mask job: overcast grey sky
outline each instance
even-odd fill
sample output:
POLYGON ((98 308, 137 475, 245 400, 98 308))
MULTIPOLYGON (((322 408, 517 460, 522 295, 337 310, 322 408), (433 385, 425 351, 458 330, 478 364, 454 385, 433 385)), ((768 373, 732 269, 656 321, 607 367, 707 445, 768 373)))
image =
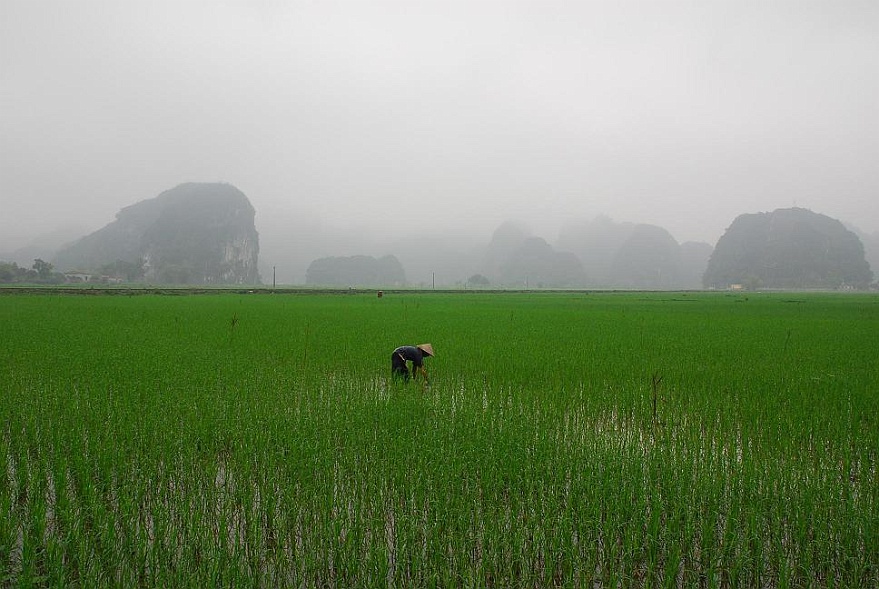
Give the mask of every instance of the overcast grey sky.
POLYGON ((506 219, 523 221, 551 241, 565 221, 607 214, 616 220, 662 224, 679 240, 715 241, 738 214, 798 205, 851 222, 868 231, 879 231, 879 1, 738 1, 400 2, 0 0, 0 251, 66 223, 99 229, 123 207, 187 181, 225 181, 243 190, 257 209, 257 225, 286 216, 388 233, 407 229, 437 234, 452 226, 490 230, 506 219))

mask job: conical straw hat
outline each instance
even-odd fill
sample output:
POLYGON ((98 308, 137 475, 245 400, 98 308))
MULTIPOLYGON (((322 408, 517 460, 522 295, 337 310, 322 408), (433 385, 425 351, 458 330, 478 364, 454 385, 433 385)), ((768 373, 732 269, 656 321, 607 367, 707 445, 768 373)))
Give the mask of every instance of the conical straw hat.
POLYGON ((421 344, 417 346, 423 352, 429 356, 434 356, 434 352, 431 344, 429 343, 424 343, 426 344, 421 344))

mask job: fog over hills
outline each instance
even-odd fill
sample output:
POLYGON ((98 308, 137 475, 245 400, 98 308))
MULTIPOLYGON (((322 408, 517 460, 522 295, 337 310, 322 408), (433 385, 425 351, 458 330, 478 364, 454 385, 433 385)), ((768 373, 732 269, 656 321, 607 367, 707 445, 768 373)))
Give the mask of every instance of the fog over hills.
POLYGON ((803 208, 778 209, 770 213, 739 214, 716 244, 690 241, 680 243, 667 229, 654 224, 617 221, 603 214, 589 221, 570 219, 553 238, 535 232, 526 223, 505 221, 488 234, 463 227, 440 233, 416 216, 393 231, 372 231, 368 224, 346 227, 325 222, 315 216, 293 217, 274 211, 259 215, 245 194, 232 185, 220 183, 187 183, 122 208, 107 226, 72 240, 78 229, 66 226, 0 258, 28 269, 35 258, 52 261, 56 270, 112 274, 126 268, 124 279, 163 283, 257 283, 288 285, 449 287, 542 288, 698 289, 706 285, 723 288, 735 283, 782 288, 851 286, 863 288, 872 280, 879 240, 837 220, 803 208))
POLYGON ((58 271, 103 274, 114 271, 112 266, 124 267, 128 281, 137 277, 149 282, 176 284, 254 284, 259 281, 258 270, 259 239, 254 224, 255 212, 246 195, 232 185, 215 183, 185 183, 163 192, 156 197, 139 201, 120 210, 114 221, 60 249, 51 259, 58 271))
MULTIPOLYGON (((263 277, 273 264, 287 281, 302 282, 309 261, 322 256, 395 254, 421 263, 404 262, 414 282, 446 274, 456 253, 487 246, 494 231, 507 221, 520 223, 559 254, 573 251, 561 238, 566 226, 606 215, 616 223, 662 227, 678 242, 715 243, 738 214, 801 207, 856 224, 868 235, 879 231, 879 2, 852 0, 662 2, 643 0, 473 2, 357 0, 322 2, 152 0, 148 3, 101 0, 5 0, 0 3, 0 252, 8 254, 69 223, 93 232, 109 224, 118 210, 185 182, 229 183, 247 195, 257 213, 263 277), (418 240, 438 241, 429 259, 411 254, 418 240)), ((534 241, 531 256, 553 255, 534 241)))
MULTIPOLYGON (((546 288, 698 289, 704 287, 703 278, 710 261, 731 260, 729 244, 738 240, 750 247, 767 238, 755 234, 741 238, 742 232, 726 233, 718 242, 727 246, 714 256, 714 244, 690 241, 679 243, 671 233, 658 225, 617 221, 603 214, 589 221, 572 219, 555 237, 540 235, 521 222, 503 222, 491 234, 464 229, 439 233, 403 228, 393 232, 370 231, 366 226, 345 227, 305 216, 296 218, 275 213, 263 214, 251 210, 249 217, 255 220, 249 240, 259 240, 259 273, 264 284, 357 286, 405 285, 418 288, 466 288, 475 284, 499 288, 546 288)), ((216 207, 231 195, 247 205, 247 197, 233 186, 222 184, 186 184, 120 210, 116 221, 97 231, 72 239, 80 229, 65 227, 1 258, 29 268, 35 257, 54 261, 57 270, 108 267, 115 259, 154 258, 162 248, 176 250, 189 241, 204 249, 207 242, 193 242, 191 236, 203 234, 206 227, 220 227, 216 207), (177 193, 191 201, 166 217, 177 225, 146 231, 158 216, 133 215, 135 211, 151 211, 177 193), (164 245, 144 236, 163 233, 170 239, 181 235, 187 240, 164 245), (218 193, 206 200, 211 190, 218 193)), ((862 287, 870 280, 869 267, 878 267, 879 234, 868 234, 808 209, 794 208, 765 213, 744 213, 732 221, 729 229, 739 229, 747 219, 783 219, 793 230, 769 238, 780 244, 790 236, 790 244, 774 251, 772 264, 781 268, 790 261, 792 276, 788 282, 776 284, 761 274, 765 261, 749 271, 743 262, 723 262, 746 268, 723 275, 712 269, 709 284, 723 288, 735 282, 769 286, 797 287, 796 275, 806 276, 809 265, 815 273, 806 286, 831 287, 839 282, 862 287), (830 244, 843 243, 836 262, 822 254, 830 244), (819 253, 825 266, 815 266, 819 253)), ((172 268, 177 274, 146 273, 145 279, 162 281, 180 274, 180 261, 172 268)), ((204 261, 206 250, 195 257, 204 261)), ((183 282, 192 282, 192 272, 183 282)))
POLYGON ((873 272, 865 257, 863 243, 856 234, 846 228, 840 221, 807 209, 794 207, 769 212, 739 215, 718 242, 710 258, 703 280, 706 286, 725 288, 733 284, 743 285, 749 289, 760 288, 782 289, 801 288, 865 288, 873 279, 873 272))
MULTIPOLYGON (((555 235, 541 235, 521 222, 503 222, 492 233, 463 229, 434 234, 428 230, 408 233, 402 228, 397 236, 361 228, 346 228, 314 221, 287 219, 287 226, 279 216, 261 224, 262 215, 257 212, 257 223, 261 242, 260 271, 264 281, 270 283, 274 272, 278 283, 303 284, 309 263, 320 257, 364 255, 374 256, 395 255, 403 265, 408 283, 414 286, 461 286, 473 275, 479 273, 490 277, 495 286, 524 286, 528 278, 524 269, 517 270, 509 265, 512 258, 534 256, 532 263, 541 266, 562 265, 555 268, 560 273, 578 271, 561 269, 569 263, 562 259, 566 253, 576 255, 583 267, 584 277, 571 276, 552 283, 556 286, 583 287, 605 287, 619 284, 610 271, 614 253, 625 243, 629 231, 635 224, 617 223, 605 215, 591 222, 575 223, 571 226, 586 233, 579 234, 589 243, 583 248, 576 247, 570 228, 555 235), (592 227, 613 227, 617 231, 589 233, 592 227)), ((680 278, 675 285, 699 288, 701 277, 700 271, 698 280, 680 278)), ((529 281, 532 287, 545 281, 535 274, 529 281)), ((695 248, 710 253, 712 245, 703 243, 695 248)), ((705 255, 695 263, 703 268, 708 259, 705 255)))
POLYGON ((846 224, 847 228, 859 237, 863 245, 865 258, 874 273, 874 278, 879 279, 879 231, 875 231, 871 233, 864 232, 856 226, 851 224, 846 224))

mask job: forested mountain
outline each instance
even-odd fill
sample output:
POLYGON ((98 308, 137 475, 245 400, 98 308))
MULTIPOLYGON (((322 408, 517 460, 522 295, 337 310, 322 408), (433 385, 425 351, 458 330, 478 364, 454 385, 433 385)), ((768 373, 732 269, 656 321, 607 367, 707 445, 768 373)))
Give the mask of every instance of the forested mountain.
POLYGON ((858 236, 861 241, 864 248, 864 255, 873 273, 873 279, 879 279, 879 231, 868 233, 854 227, 847 227, 858 236))
POLYGON ((690 289, 701 289, 703 276, 714 248, 709 244, 702 242, 687 241, 680 244, 681 273, 680 278, 680 284, 681 288, 690 289))
POLYGON ((703 280, 706 287, 725 288, 732 284, 740 284, 752 288, 838 288, 843 286, 864 287, 872 281, 872 272, 865 258, 863 245, 856 235, 844 227, 840 221, 802 208, 788 208, 766 213, 746 214, 738 216, 719 241, 712 255, 703 280))
POLYGON ((504 223, 495 231, 487 248, 481 268, 481 274, 485 275, 493 285, 521 288, 525 287, 574 288, 585 286, 586 276, 581 263, 573 253, 557 251, 542 238, 529 235, 526 231, 510 223, 504 223))
POLYGON ((682 275, 680 246, 674 238, 664 229, 654 225, 640 224, 634 227, 628 238, 613 255, 613 284, 618 287, 640 289, 669 289, 680 288, 682 275))
POLYGON ((631 223, 619 223, 606 216, 599 216, 590 221, 578 221, 563 227, 559 234, 559 247, 572 252, 580 259, 586 273, 588 287, 610 287, 614 285, 616 278, 613 270, 614 256, 630 236, 635 226, 631 223))
POLYGON ((181 284, 250 284, 259 282, 257 267, 259 243, 254 223, 255 211, 246 196, 232 185, 215 183, 189 183, 182 184, 155 197, 124 208, 116 216, 116 220, 58 252, 53 261, 58 269, 66 271, 96 271, 115 266, 138 269, 137 274, 150 282, 181 284))
MULTIPOLYGON (((458 287, 469 284, 474 276, 496 288, 586 288, 663 289, 726 288, 737 283, 749 288, 864 288, 872 281, 871 260, 879 265, 879 233, 867 234, 843 226, 839 221, 800 208, 738 216, 715 247, 703 242, 678 243, 666 229, 654 225, 617 222, 605 216, 564 226, 555 244, 510 222, 499 225, 486 243, 479 235, 415 234, 381 241, 367 231, 351 231, 301 220, 276 219, 274 251, 267 268, 279 271, 279 283, 336 286, 371 286, 458 287), (329 257, 339 252, 395 253, 378 259, 367 255, 329 257)), ((152 283, 201 284, 258 283, 259 238, 254 225, 255 212, 246 196, 232 185, 189 183, 120 210, 114 222, 68 246, 50 258, 55 270, 152 283)), ((27 268, 31 261, 25 260, 19 268, 27 268)))
POLYGON ((508 263, 511 256, 530 236, 527 230, 516 224, 507 221, 495 229, 485 249, 478 271, 490 279, 496 285, 500 278, 503 266, 508 263))
POLYGON ((579 288, 585 286, 586 276, 581 263, 573 253, 556 251, 541 237, 528 237, 508 256, 499 268, 498 283, 510 286, 570 288, 579 288))
POLYGON ((377 259, 371 256, 358 255, 347 257, 328 257, 315 260, 310 264, 306 273, 306 283, 310 285, 325 286, 360 287, 400 286, 404 285, 406 281, 405 273, 402 266, 396 257, 390 254, 377 259))
POLYGON ((89 229, 81 225, 64 225, 55 228, 49 232, 36 235, 27 243, 5 254, 0 254, 0 259, 10 262, 14 262, 21 266, 29 266, 37 259, 50 260, 54 259, 56 253, 84 235, 88 233, 89 229))
POLYGON ((701 279, 713 246, 700 242, 688 242, 680 245, 667 230, 658 226, 646 224, 618 223, 605 216, 600 216, 591 221, 574 223, 562 229, 559 236, 559 242, 561 246, 574 252, 583 263, 589 287, 609 288, 662 289, 686 289, 701 288, 701 279))

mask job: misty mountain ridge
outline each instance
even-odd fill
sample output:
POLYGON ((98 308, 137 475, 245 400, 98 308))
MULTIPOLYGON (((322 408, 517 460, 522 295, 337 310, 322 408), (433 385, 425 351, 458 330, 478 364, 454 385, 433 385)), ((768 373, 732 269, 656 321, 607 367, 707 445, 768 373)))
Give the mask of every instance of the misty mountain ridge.
MULTIPOLYGON (((741 227, 760 219, 777 218, 772 225, 799 229, 773 235, 775 264, 800 264, 792 273, 812 272, 811 282, 789 279, 779 284, 756 271, 718 276, 717 266, 729 255, 703 242, 678 243, 668 231, 656 225, 618 222, 603 214, 590 221, 574 220, 561 229, 554 244, 514 222, 500 223, 487 242, 467 233, 393 235, 338 228, 313 218, 269 215, 260 234, 256 230, 256 212, 245 195, 230 184, 188 183, 121 209, 113 222, 48 256, 59 270, 93 270, 121 265, 128 277, 140 270, 140 279, 148 282, 194 284, 257 284, 261 275, 283 284, 359 286, 465 287, 472 282, 498 288, 564 288, 695 289, 741 283, 771 287, 831 287, 837 283, 864 285, 870 279, 868 259, 875 260, 879 249, 879 234, 857 236, 837 221, 804 209, 778 209, 772 213, 740 214, 717 244, 741 243, 741 227), (839 270, 827 280, 814 278, 825 270, 801 269, 808 261, 794 255, 801 248, 815 247, 809 233, 824 235, 823 247, 840 242, 855 258, 824 256, 830 263, 847 264, 856 271, 839 270), (794 243, 780 247, 792 234, 794 243)), ((746 231, 751 245, 767 239, 746 231)))
POLYGON ((316 286, 345 286, 376 287, 387 286, 401 287, 406 285, 406 276, 403 267, 395 256, 389 255, 378 258, 370 256, 359 255, 347 257, 326 257, 315 260, 310 264, 306 274, 306 284, 316 286))
POLYGON ((872 233, 866 233, 859 228, 849 223, 845 223, 846 228, 858 237, 863 245, 865 259, 869 265, 874 274, 874 279, 879 277, 879 247, 879 230, 872 233))
POLYGON ((49 232, 36 236, 27 243, 6 253, 0 254, 0 260, 16 263, 21 266, 28 267, 37 259, 52 260, 58 251, 68 246, 89 232, 86 227, 79 225, 62 225, 49 232))

